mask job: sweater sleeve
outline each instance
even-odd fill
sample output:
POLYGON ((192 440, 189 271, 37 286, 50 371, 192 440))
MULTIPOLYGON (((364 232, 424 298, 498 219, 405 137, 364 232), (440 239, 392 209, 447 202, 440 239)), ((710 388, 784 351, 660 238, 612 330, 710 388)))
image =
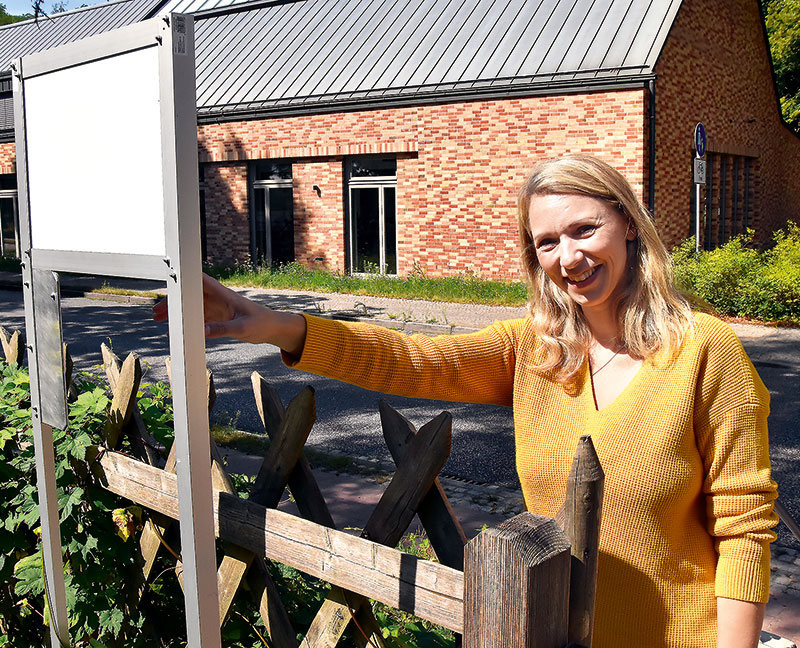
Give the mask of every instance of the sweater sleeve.
POLYGON ((701 365, 695 412, 696 431, 705 471, 704 488, 709 531, 714 538, 718 554, 715 591, 717 596, 753 602, 767 602, 769 595, 770 573, 770 557, 769 544, 777 535, 770 529, 778 523, 772 505, 777 496, 777 486, 771 478, 767 426, 769 395, 737 338, 730 328, 720 322, 714 331, 701 365))
POLYGON ((300 359, 283 354, 283 360, 287 366, 332 378, 379 392, 414 397, 511 406, 515 361, 515 339, 519 321, 499 322, 479 332, 461 335, 444 335, 433 337, 406 334, 370 324, 338 321, 304 315, 307 326, 305 345, 300 359))

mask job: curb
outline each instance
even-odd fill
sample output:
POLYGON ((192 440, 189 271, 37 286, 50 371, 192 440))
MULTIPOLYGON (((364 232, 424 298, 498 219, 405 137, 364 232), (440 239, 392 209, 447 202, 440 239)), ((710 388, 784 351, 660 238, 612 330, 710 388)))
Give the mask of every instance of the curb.
MULTIPOLYGON (((104 301, 148 305, 153 305, 161 299, 140 295, 127 295, 116 293, 103 293, 95 292, 88 288, 77 286, 61 286, 61 295, 68 297, 76 297, 104 301)), ((22 291, 21 278, 19 283, 0 279, 0 290, 9 290, 22 291)))

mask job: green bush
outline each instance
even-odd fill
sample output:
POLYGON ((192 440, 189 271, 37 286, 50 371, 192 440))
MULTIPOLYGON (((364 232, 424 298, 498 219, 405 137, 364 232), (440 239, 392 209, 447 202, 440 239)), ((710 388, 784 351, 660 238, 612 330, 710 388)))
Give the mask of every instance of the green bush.
MULTIPOLYGON (((75 646, 146 646, 153 643, 139 639, 144 618, 139 610, 128 608, 128 584, 135 568, 133 542, 124 542, 119 536, 111 513, 118 508, 129 516, 131 507, 103 489, 91 486, 85 464, 103 428, 108 400, 103 389, 83 377, 76 383, 80 393, 70 407, 68 431, 54 431, 56 473, 70 630, 75 646)), ((5 503, 0 516, 0 646, 44 646, 49 616, 45 603, 35 471, 35 458, 31 427, 30 394, 27 370, 0 362, 0 499, 5 503)))
POLYGON ((764 251, 752 248, 752 231, 734 238, 717 249, 696 254, 694 238, 689 239, 673 250, 672 257, 676 282, 681 289, 725 315, 788 323, 800 323, 800 226, 791 222, 786 229, 775 233, 773 247, 764 251))

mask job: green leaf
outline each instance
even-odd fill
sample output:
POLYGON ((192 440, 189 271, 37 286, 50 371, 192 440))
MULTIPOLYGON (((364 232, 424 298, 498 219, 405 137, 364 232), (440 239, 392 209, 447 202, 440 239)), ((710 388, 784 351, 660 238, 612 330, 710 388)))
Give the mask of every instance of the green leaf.
POLYGON ((109 610, 106 610, 100 613, 99 618, 100 627, 111 634, 116 637, 121 628, 122 622, 124 617, 122 611, 118 609, 113 609, 109 610))

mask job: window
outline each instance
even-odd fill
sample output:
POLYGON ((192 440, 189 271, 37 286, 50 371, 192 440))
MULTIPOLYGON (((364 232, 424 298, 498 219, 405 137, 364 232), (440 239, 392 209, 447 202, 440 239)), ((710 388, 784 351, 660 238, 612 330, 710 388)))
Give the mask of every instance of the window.
POLYGON ((370 157, 349 159, 346 164, 348 203, 348 217, 349 269, 351 273, 377 272, 381 274, 397 274, 396 197, 397 180, 396 176, 397 164, 395 158, 384 158, 370 157))
MULTIPOLYGON (((753 199, 754 165, 754 157, 716 153, 707 153, 707 163, 706 184, 701 190, 701 216, 705 218, 705 227, 701 228, 703 248, 709 250, 722 245, 735 236, 745 233, 748 227, 752 227, 754 203, 753 199)), ((694 220, 695 197, 693 188, 692 205, 692 219, 694 220)))
POLYGON ((20 252, 16 176, 12 174, 0 174, 0 256, 9 257, 20 257, 20 252))
POLYGON ((290 263, 295 260, 294 241, 294 225, 292 175, 291 162, 268 160, 252 164, 250 168, 251 190, 251 255, 256 263, 271 266, 290 263))

